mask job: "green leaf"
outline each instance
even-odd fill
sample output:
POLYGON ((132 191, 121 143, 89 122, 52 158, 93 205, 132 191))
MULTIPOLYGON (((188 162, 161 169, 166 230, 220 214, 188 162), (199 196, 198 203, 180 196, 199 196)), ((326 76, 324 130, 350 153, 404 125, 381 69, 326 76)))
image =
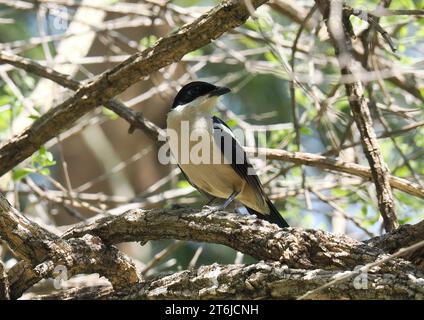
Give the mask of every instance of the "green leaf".
POLYGON ((182 189, 187 188, 191 186, 189 182, 185 180, 181 180, 177 182, 177 188, 182 189))
POLYGON ((204 52, 202 49, 198 49, 193 51, 192 51, 187 54, 186 57, 196 57, 201 56, 205 53, 204 52))
POLYGON ((230 120, 226 121, 227 125, 232 128, 237 126, 238 123, 237 122, 235 119, 228 119, 230 120))
POLYGON ((103 107, 102 109, 102 113, 106 116, 111 120, 115 120, 119 118, 119 117, 116 113, 111 110, 107 108, 103 107))
POLYGON ((39 151, 35 153, 32 157, 32 162, 33 166, 37 169, 42 169, 46 167, 52 166, 56 164, 56 161, 54 161, 53 154, 46 149, 45 146, 41 146, 43 147, 40 147, 39 151))
POLYGON ((300 133, 304 135, 309 135, 310 137, 313 133, 312 129, 311 129, 308 127, 301 127, 300 129, 300 133))
POLYGON ((333 188, 331 191, 331 194, 337 197, 347 197, 349 193, 346 189, 337 188, 333 188))
POLYGON ((42 168, 44 169, 38 170, 39 175, 40 174, 45 175, 49 175, 50 173, 50 169, 46 168, 42 168))
POLYGON ((28 175, 29 174, 34 172, 35 171, 31 168, 15 168, 17 169, 13 169, 12 173, 12 177, 14 181, 18 181, 22 179, 28 175))
POLYGON ((41 117, 39 115, 31 114, 33 115, 29 115, 29 118, 33 120, 36 120, 41 117))
POLYGON ((276 58, 274 54, 268 51, 264 55, 266 60, 273 63, 278 64, 279 64, 279 62, 277 58, 276 58))
POLYGON ((364 204, 361 208, 361 213, 364 218, 367 216, 368 212, 368 207, 365 205, 364 204))

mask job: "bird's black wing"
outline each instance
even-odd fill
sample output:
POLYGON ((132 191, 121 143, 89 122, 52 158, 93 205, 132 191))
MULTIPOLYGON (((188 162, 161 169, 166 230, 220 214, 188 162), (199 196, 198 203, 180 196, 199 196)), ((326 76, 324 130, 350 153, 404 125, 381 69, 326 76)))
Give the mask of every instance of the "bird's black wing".
POLYGON ((243 148, 237 141, 233 133, 227 124, 219 118, 214 116, 213 119, 214 137, 215 141, 220 147, 221 151, 232 167, 242 179, 246 180, 249 185, 254 188, 258 195, 260 195, 269 208, 270 214, 265 215, 258 212, 251 208, 247 207, 248 212, 276 224, 281 227, 289 227, 288 223, 285 220, 269 199, 264 192, 263 187, 258 177, 254 172, 254 168, 249 161, 246 154, 243 149, 243 148))
POLYGON ((261 182, 254 172, 254 168, 249 161, 243 148, 236 139, 232 131, 226 123, 218 117, 214 116, 213 121, 214 134, 215 142, 218 143, 224 156, 232 167, 242 179, 246 180, 250 186, 254 188, 256 192, 266 199, 261 182))

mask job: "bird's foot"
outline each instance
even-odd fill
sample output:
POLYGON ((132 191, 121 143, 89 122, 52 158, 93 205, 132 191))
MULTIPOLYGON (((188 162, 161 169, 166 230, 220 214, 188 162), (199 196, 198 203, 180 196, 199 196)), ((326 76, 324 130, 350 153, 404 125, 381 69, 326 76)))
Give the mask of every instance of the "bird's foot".
POLYGON ((207 214, 223 210, 228 207, 228 205, 232 203, 232 202, 239 193, 239 191, 234 191, 225 202, 221 204, 215 206, 205 205, 202 210, 203 211, 207 214))
POLYGON ((223 210, 223 206, 221 205, 212 206, 210 205, 205 205, 204 207, 203 205, 202 212, 203 212, 207 214, 207 215, 218 211, 223 210))

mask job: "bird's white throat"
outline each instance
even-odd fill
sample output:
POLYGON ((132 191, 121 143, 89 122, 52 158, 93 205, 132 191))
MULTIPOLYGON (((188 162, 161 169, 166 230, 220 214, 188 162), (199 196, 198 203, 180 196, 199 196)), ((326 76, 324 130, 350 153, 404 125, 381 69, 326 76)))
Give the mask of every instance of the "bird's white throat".
POLYGON ((215 97, 209 98, 201 97, 188 104, 179 106, 168 113, 167 120, 167 136, 169 145, 171 152, 175 159, 180 165, 188 163, 197 163, 196 159, 202 162, 207 162, 212 163, 217 161, 221 161, 221 151, 215 148, 213 142, 213 122, 211 112, 215 106, 217 100, 215 97))

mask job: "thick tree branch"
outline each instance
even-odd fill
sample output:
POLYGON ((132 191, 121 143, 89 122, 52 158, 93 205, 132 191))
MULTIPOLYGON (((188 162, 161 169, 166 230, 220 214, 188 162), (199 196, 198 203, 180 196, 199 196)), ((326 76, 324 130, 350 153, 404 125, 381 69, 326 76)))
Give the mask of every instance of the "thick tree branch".
MULTIPOLYGON (((43 66, 33 60, 8 53, 0 52, 0 62, 9 64, 43 78, 48 79, 64 87, 75 91, 84 86, 83 84, 75 80, 71 79, 66 75, 55 70, 47 66, 43 66)), ((137 112, 125 106, 119 99, 114 98, 105 103, 105 107, 110 109, 128 122, 131 126, 131 128, 139 128, 156 142, 158 141, 158 136, 161 130, 153 123, 145 118, 144 117, 141 112, 137 112)))
MULTIPOLYGON (((378 203, 386 231, 391 231, 399 226, 395 212, 395 206, 392 191, 390 185, 390 174, 382 156, 380 150, 376 135, 372 125, 372 120, 367 102, 363 92, 363 88, 360 81, 344 83, 354 120, 360 132, 363 149, 369 163, 373 179, 376 189, 378 203)), ((348 17, 343 14, 342 1, 316 0, 318 6, 326 21, 326 25, 338 56, 342 75, 355 77, 355 70, 352 52, 351 31, 351 26, 348 17)))
MULTIPOLYGON (((223 244, 236 250, 250 255, 259 260, 272 260, 281 262, 292 268, 320 268, 328 270, 343 270, 352 269, 358 265, 371 263, 385 256, 384 251, 343 235, 335 235, 319 230, 306 230, 294 228, 281 229, 276 226, 265 221, 256 219, 252 216, 243 216, 231 213, 222 213, 209 214, 193 210, 183 209, 171 211, 159 209, 146 211, 140 210, 131 210, 119 216, 101 218, 86 225, 78 224, 63 235, 64 239, 81 237, 86 234, 97 236, 106 243, 111 244, 129 241, 139 241, 143 242, 160 239, 174 239, 223 244)), ((385 264, 380 267, 384 272, 413 270, 422 272, 405 261, 398 259, 385 264)))
POLYGON ((45 259, 52 248, 49 247, 59 238, 55 235, 45 230, 22 215, 10 205, 8 201, 0 194, 0 238, 7 243, 11 250, 20 258, 31 263, 39 263, 45 260, 45 259))
POLYGON ((6 300, 10 299, 9 290, 9 282, 8 277, 5 271, 2 261, 0 261, 0 300, 6 300))
MULTIPOLYGON (((138 284, 128 289, 118 292, 104 286, 68 290, 57 294, 37 297, 39 299, 100 299, 193 299, 295 299, 312 289, 324 285, 342 273, 324 270, 314 270, 292 269, 277 262, 272 263, 260 262, 252 265, 223 265, 215 264, 208 266, 203 266, 198 269, 179 272, 138 284)), ((412 278, 405 274, 395 278, 392 274, 376 273, 367 273, 356 278, 352 281, 341 282, 328 289, 320 291, 308 298, 313 299, 419 299, 423 297, 422 279, 412 278)))
MULTIPOLYGON (((414 225, 402 225, 397 229, 389 233, 387 233, 379 237, 373 238, 365 242, 371 246, 380 248, 389 253, 393 253, 397 251, 401 248, 407 247, 416 243, 424 240, 424 221, 422 221, 414 225)), ((412 261, 415 265, 420 266, 424 271, 424 247, 415 251, 409 252, 403 256, 403 258, 412 261)))
MULTIPOLYGON (((0 148, 0 176, 7 172, 36 151, 40 146, 67 129, 72 126, 75 121, 97 106, 105 104, 112 98, 143 78, 160 69, 174 62, 178 61, 187 53, 204 46, 228 31, 244 23, 250 15, 243 0, 225 0, 214 8, 191 23, 182 27, 177 31, 157 41, 155 45, 141 52, 136 53, 122 63, 100 75, 97 79, 81 88, 71 97, 36 120, 31 127, 9 141, 0 148)), ((252 4, 255 8, 263 4, 267 0, 252 0, 252 4)))
POLYGON ((35 266, 34 270, 23 269, 19 271, 19 267, 13 273, 11 285, 14 289, 11 294, 13 298, 17 297, 30 286, 45 277, 50 276, 55 267, 59 265, 65 266, 70 276, 80 273, 98 273, 106 277, 115 288, 121 288, 126 285, 140 281, 140 276, 133 263, 114 246, 105 246, 98 237, 87 235, 80 238, 64 240, 51 233, 24 217, 11 206, 4 197, 0 194, 0 238, 6 242, 14 253, 27 263, 20 266, 35 266), (16 284, 16 275, 20 275, 18 284, 16 284))
MULTIPOLYGON (((129 241, 145 241, 159 239, 177 239, 224 244, 244 253, 249 254, 259 260, 277 261, 295 269, 323 269, 329 271, 339 271, 352 270, 357 266, 375 262, 387 258, 385 251, 381 249, 342 235, 333 235, 320 230, 304 230, 293 228, 280 229, 275 225, 253 217, 230 213, 217 213, 211 214, 182 209, 173 211, 157 210, 144 211, 140 210, 133 210, 118 216, 111 216, 75 226, 59 238, 23 217, 7 203, 5 199, 0 197, 0 235, 14 251, 27 261, 19 263, 9 271, 8 276, 10 283, 10 296, 15 299, 39 280, 53 276, 54 268, 58 265, 66 265, 69 276, 81 273, 98 273, 105 276, 113 284, 114 292, 118 293, 138 285, 146 291, 133 297, 142 297, 153 294, 140 277, 133 264, 111 244, 129 241), (40 239, 33 238, 34 232, 40 239)), ((378 273, 389 273, 395 278, 411 276, 418 280, 423 277, 422 270, 410 262, 398 257, 377 265, 372 271, 378 273)), ((311 281, 310 289, 318 287, 318 283, 311 281)), ((413 231, 417 240, 422 236, 419 232, 413 231)), ((415 293, 415 284, 409 292, 415 293)), ((421 229, 420 225, 412 229, 421 229)), ((381 281, 377 274, 376 281, 381 281)), ((225 298, 224 294, 217 298, 225 298)), ((178 277, 186 274, 181 272, 178 277)))
POLYGON ((33 300, 71 300, 75 299, 82 300, 93 300, 104 299, 109 296, 114 292, 113 287, 109 285, 98 285, 94 286, 87 286, 74 288, 63 290, 49 294, 45 295, 29 294, 31 293, 26 294, 24 299, 33 300))
POLYGON ((48 260, 33 267, 30 263, 22 260, 16 264, 9 270, 7 274, 9 279, 10 289, 10 299, 17 299, 22 296, 23 293, 41 280, 46 279, 53 276, 55 264, 52 260, 48 260))

